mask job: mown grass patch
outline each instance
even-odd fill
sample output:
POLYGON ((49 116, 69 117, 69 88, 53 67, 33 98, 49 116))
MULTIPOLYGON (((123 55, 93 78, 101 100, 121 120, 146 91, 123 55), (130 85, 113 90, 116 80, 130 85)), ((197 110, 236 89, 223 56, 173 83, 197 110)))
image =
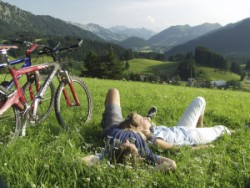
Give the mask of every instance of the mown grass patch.
MULTIPOLYGON (((166 75, 170 77, 176 75, 176 72, 178 67, 178 63, 174 62, 166 62, 154 60, 138 58, 139 59, 133 59, 129 61, 129 65, 130 65, 128 72, 131 72, 141 74, 157 74, 166 75)), ((240 81, 240 76, 234 73, 228 72, 223 71, 215 68, 197 66, 196 68, 196 72, 197 80, 223 80, 227 81, 234 80, 240 81)))
POLYGON ((218 69, 206 67, 197 67, 197 72, 202 71, 202 75, 200 75, 200 77, 206 80, 224 80, 226 81, 235 80, 239 81, 240 79, 240 75, 238 75, 234 73, 230 72, 226 72, 218 69))
POLYGON ((161 73, 163 75, 171 75, 176 71, 178 64, 176 63, 170 62, 166 62, 154 60, 138 58, 139 59, 134 59, 129 61, 129 65, 130 65, 128 72, 130 72, 142 74, 157 74, 161 73))

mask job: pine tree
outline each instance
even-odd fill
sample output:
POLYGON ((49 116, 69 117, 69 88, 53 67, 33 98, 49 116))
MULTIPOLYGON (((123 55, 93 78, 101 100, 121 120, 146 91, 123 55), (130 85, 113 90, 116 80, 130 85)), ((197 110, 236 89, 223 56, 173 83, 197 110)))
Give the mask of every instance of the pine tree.
POLYGON ((178 69, 177 71, 179 76, 180 76, 182 80, 188 80, 188 78, 195 78, 195 63, 192 53, 187 53, 185 59, 179 64, 178 69))
POLYGON ((103 69, 100 63, 99 57, 98 56, 95 52, 91 51, 90 50, 86 57, 85 62, 85 64, 84 65, 87 70, 86 72, 85 70, 85 73, 87 76, 96 77, 100 78, 102 74, 103 70, 101 69, 103 69))
POLYGON ((231 72, 235 73, 240 75, 242 71, 240 65, 235 63, 234 61, 231 65, 231 69, 230 67, 231 72))
POLYGON ((250 70, 250 60, 248 60, 245 67, 246 70, 250 70))
POLYGON ((124 67, 124 63, 123 62, 118 60, 116 56, 112 47, 111 46, 107 54, 105 59, 106 69, 105 75, 110 79, 121 79, 123 76, 124 67))

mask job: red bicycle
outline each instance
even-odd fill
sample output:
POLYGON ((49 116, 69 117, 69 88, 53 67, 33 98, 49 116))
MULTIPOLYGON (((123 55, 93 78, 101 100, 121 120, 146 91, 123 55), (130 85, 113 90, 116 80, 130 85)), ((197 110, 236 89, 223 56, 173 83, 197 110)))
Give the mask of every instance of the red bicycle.
MULTIPOLYGON (((39 53, 51 56, 55 61, 51 63, 47 63, 28 67, 16 70, 9 65, 9 70, 17 89, 13 92, 9 92, 5 87, 0 87, 1 98, 0 103, 0 119, 2 114, 12 107, 14 111, 14 128, 10 129, 4 134, 0 132, 4 138, 5 142, 13 141, 20 135, 21 131, 24 133, 28 123, 37 117, 37 112, 39 107, 39 103, 43 101, 43 97, 54 76, 57 76, 59 83, 55 98, 55 111, 58 122, 63 127, 71 130, 83 125, 91 119, 92 111, 92 97, 85 83, 79 78, 70 76, 67 70, 61 68, 58 61, 58 53, 65 50, 71 51, 75 48, 80 47, 82 40, 77 45, 73 45, 60 49, 58 44, 55 48, 44 47, 42 52, 39 53), (18 76, 24 74, 25 74, 46 69, 50 69, 50 72, 43 85, 38 92, 30 105, 28 104, 23 91, 18 81, 18 76), (69 114, 73 114, 70 117, 69 114)), ((7 56, 7 49, 0 50, 3 55, 7 56)))
MULTIPOLYGON (((34 100, 35 96, 40 89, 45 80, 46 75, 41 74, 37 71, 34 72, 26 74, 27 80, 23 87, 22 87, 25 94, 25 96, 29 104, 34 100)), ((52 111, 54 102, 55 94, 55 88, 53 83, 51 82, 42 102, 39 103, 39 110, 37 113, 37 115, 30 123, 36 124, 46 119, 52 111), (45 101, 49 101, 50 102, 45 102, 45 101)), ((18 44, 21 46, 29 47, 28 48, 25 53, 25 57, 24 58, 16 59, 8 62, 12 66, 18 64, 23 63, 22 68, 28 67, 32 65, 32 64, 31 54, 40 46, 38 44, 27 41, 14 40, 13 43, 18 44)), ((2 81, 0 85, 3 86, 9 90, 13 90, 11 89, 14 88, 15 84, 13 79, 9 81, 5 79, 6 80, 2 81)), ((6 63, 2 63, 4 64, 0 64, 0 68, 3 68, 9 65, 6 63)), ((8 116, 6 116, 4 120, 4 121, 8 121, 8 116)), ((22 75, 21 75, 17 78, 20 79, 22 75)))

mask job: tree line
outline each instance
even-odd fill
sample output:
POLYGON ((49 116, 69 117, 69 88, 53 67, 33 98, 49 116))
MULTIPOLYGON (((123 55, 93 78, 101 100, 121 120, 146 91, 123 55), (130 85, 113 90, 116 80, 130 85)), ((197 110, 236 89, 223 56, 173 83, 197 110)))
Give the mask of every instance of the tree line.
MULTIPOLYGON (((70 62, 68 59, 69 53, 61 54, 61 60, 65 62, 63 66, 68 69, 69 68, 76 70, 81 75, 92 77, 112 79, 120 79, 125 78, 129 80, 141 80, 140 74, 128 73, 124 74, 125 70, 129 69, 129 60, 136 58, 143 58, 164 61, 165 59, 164 54, 156 53, 152 52, 148 53, 135 52, 130 49, 126 49, 118 45, 99 41, 93 41, 85 38, 81 48, 77 51, 70 54, 70 62)), ((196 78, 200 74, 197 70, 197 66, 202 66, 218 68, 224 71, 230 71, 240 75, 244 78, 245 74, 240 65, 234 62, 230 63, 221 55, 211 51, 203 47, 196 47, 194 56, 191 52, 186 54, 178 54, 169 58, 169 60, 179 62, 179 65, 176 72, 173 72, 173 75, 169 75, 162 78, 163 75, 148 75, 142 80, 149 81, 156 81, 163 80, 167 81, 170 77, 174 75, 185 81, 189 78, 196 78)), ((49 36, 45 38, 39 39, 39 43, 54 47, 60 42, 62 47, 74 44, 78 41, 76 37, 67 36, 61 37, 49 36)), ((11 54, 15 57, 24 55, 24 49, 11 54)), ((245 69, 250 71, 250 61, 247 61, 245 69)), ((24 38, 24 40, 35 41, 34 37, 30 38, 24 38)))
MULTIPOLYGON (((240 67, 240 65, 234 62, 230 63, 221 55, 217 53, 211 51, 204 47, 196 47, 195 50, 195 55, 192 54, 192 52, 185 54, 187 55, 179 54, 174 55, 176 56, 171 56, 169 60, 181 62, 179 64, 179 65, 177 69, 177 74, 181 79, 182 80, 186 80, 186 81, 190 78, 195 78, 199 75, 197 72, 196 67, 199 66, 211 67, 219 69, 226 72, 226 71, 230 71, 237 74, 241 75, 241 79, 243 80, 246 76, 246 72, 240 67)), ((250 61, 248 61, 246 65, 246 70, 249 68, 250 71, 250 61)))

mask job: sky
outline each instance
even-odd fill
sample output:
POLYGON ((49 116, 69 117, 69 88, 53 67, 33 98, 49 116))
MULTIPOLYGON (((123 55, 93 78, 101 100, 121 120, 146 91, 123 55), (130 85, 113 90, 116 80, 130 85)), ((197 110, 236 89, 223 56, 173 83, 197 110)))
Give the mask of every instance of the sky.
POLYGON ((23 10, 28 11, 36 15, 47 15, 64 20, 83 24, 94 23, 99 25, 105 28, 109 28, 113 26, 125 26, 131 28, 146 28, 156 32, 159 32, 166 29, 171 26, 189 24, 191 27, 205 23, 218 23, 223 26, 228 24, 237 22, 249 17, 250 17, 250 0, 24 0, 2 0, 3 2, 7 2, 12 5, 14 5, 23 10))

